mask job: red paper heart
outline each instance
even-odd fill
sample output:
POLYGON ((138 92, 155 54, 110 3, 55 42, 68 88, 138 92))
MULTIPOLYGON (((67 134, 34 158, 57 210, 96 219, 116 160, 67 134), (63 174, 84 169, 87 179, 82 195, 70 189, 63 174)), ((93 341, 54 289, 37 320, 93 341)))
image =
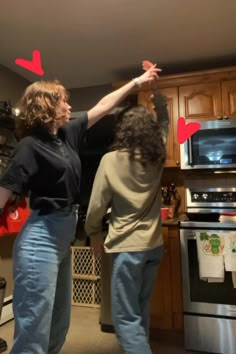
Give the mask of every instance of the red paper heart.
POLYGON ((142 62, 142 66, 143 70, 147 71, 149 69, 154 65, 153 63, 147 60, 145 60, 142 62))
POLYGON ((184 142, 201 128, 201 124, 197 122, 191 122, 187 124, 186 125, 185 118, 181 117, 178 119, 177 132, 178 140, 179 144, 183 144, 184 142))
POLYGON ((16 59, 15 62, 17 65, 21 66, 26 69, 33 72, 34 73, 41 76, 44 75, 44 71, 42 68, 40 53, 40 51, 38 50, 34 50, 32 54, 32 61, 27 60, 23 59, 16 59))

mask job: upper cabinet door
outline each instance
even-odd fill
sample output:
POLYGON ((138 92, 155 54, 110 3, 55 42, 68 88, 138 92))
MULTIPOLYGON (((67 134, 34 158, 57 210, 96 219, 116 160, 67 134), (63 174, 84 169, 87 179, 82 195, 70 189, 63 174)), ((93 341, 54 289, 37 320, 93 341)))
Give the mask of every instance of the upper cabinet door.
POLYGON ((223 115, 222 111, 221 92, 221 86, 219 81, 215 82, 211 82, 191 85, 183 86, 179 88, 179 100, 180 116, 184 117, 186 120, 190 120, 201 121, 219 119, 223 115))
POLYGON ((226 117, 232 118, 236 118, 236 80, 232 80, 228 81, 223 81, 222 84, 222 99, 223 111, 223 115, 226 117))
POLYGON ((167 157, 165 165, 165 167, 178 167, 180 164, 180 147, 177 138, 177 122, 179 117, 178 96, 178 91, 177 87, 173 87, 171 88, 167 88, 159 89, 159 92, 166 98, 168 106, 170 124, 169 125, 169 133, 167 141, 167 157))

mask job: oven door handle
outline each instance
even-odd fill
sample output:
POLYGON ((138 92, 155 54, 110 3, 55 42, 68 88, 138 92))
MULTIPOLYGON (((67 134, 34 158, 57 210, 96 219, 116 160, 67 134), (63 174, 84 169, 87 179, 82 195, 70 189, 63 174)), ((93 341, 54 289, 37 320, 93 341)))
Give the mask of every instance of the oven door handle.
POLYGON ((192 240, 196 240, 197 236, 195 232, 192 230, 185 230, 182 234, 181 236, 183 240, 185 239, 189 240, 194 239, 192 240))
POLYGON ((187 236, 186 238, 189 240, 196 240, 198 238, 195 236, 187 236))

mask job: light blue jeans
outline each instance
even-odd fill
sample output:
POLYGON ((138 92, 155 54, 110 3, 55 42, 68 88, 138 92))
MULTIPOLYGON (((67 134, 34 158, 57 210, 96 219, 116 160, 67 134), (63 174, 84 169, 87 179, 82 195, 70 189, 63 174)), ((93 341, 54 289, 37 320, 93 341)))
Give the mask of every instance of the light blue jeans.
POLYGON ((149 342, 149 317, 151 293, 155 283, 157 272, 163 253, 163 246, 159 247, 145 252, 125 252, 112 254, 113 265, 112 270, 111 292, 112 312, 112 318, 117 337, 121 346, 126 354, 152 354, 149 342))
POLYGON ((14 263, 14 282, 13 307, 15 322, 14 343, 10 354, 58 354, 64 342, 69 327, 71 306, 71 252, 70 247, 75 237, 75 230, 77 218, 77 212, 75 207, 71 212, 59 212, 48 215, 38 215, 38 211, 33 211, 16 240, 14 247, 13 259, 14 263))

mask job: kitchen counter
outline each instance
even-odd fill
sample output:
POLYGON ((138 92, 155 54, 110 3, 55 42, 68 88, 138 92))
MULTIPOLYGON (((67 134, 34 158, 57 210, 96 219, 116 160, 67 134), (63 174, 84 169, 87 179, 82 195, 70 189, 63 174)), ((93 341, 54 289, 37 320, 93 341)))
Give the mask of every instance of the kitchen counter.
POLYGON ((165 226, 178 226, 180 221, 184 221, 187 220, 187 217, 185 213, 181 213, 179 214, 174 218, 172 219, 167 218, 169 219, 167 219, 162 221, 162 225, 165 226))

